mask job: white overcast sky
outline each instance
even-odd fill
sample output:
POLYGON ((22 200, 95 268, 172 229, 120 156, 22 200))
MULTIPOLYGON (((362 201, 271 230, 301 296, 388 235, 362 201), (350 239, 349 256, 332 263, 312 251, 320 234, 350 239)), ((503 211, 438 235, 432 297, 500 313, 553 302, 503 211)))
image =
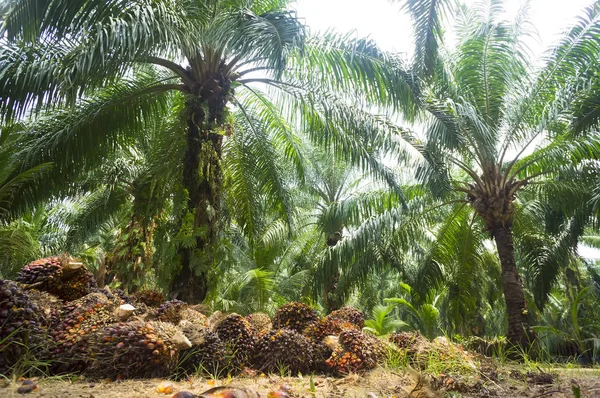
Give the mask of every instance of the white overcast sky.
MULTIPOLYGON (((403 52, 409 55, 412 53, 411 42, 411 22, 407 15, 401 10, 400 1, 393 3, 389 0, 296 0, 296 7, 299 16, 303 18, 312 31, 324 31, 331 27, 339 32, 356 31, 359 37, 368 36, 377 41, 380 47, 389 51, 403 52)), ((537 42, 529 44, 535 55, 541 55, 543 50, 554 43, 558 34, 564 30, 585 7, 593 2, 592 0, 530 0, 530 19, 540 35, 537 42)), ((522 0, 505 0, 505 8, 508 14, 515 14, 522 4, 522 0)), ((463 3, 472 4, 475 0, 462 0, 463 3)))
MULTIPOLYGON (((405 13, 401 11, 400 2, 393 3, 389 0, 296 0, 296 7, 299 17, 305 18, 305 22, 313 32, 333 29, 338 32, 356 31, 358 37, 368 36, 375 40, 383 50, 403 52, 410 56, 412 52, 412 46, 411 21, 405 13)), ((528 43, 535 57, 541 56, 546 48, 555 43, 557 38, 593 0, 530 0, 530 20, 538 33, 538 38, 534 42, 528 43)), ((522 6, 522 0, 505 0, 505 8, 508 15, 514 15, 522 6)), ((581 245, 578 252, 584 257, 596 259, 600 258, 600 251, 581 245)), ((472 4, 476 0, 462 0, 463 3, 472 4)))

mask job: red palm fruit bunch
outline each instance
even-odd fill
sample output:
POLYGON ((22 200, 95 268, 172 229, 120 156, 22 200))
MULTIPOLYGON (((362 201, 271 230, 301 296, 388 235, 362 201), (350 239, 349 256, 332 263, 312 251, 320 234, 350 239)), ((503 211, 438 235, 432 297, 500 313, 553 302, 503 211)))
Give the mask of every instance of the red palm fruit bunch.
POLYGON ((409 354, 413 354, 417 352, 420 345, 426 342, 426 339, 417 331, 415 332, 408 332, 394 333, 390 334, 388 338, 390 342, 397 346, 398 348, 406 350, 409 354))
POLYGON ((195 334, 191 338, 186 334, 184 329, 184 334, 191 340, 192 347, 181 352, 180 357, 180 362, 178 368, 180 376, 184 376, 201 372, 215 375, 221 370, 226 368, 227 360, 227 353, 225 345, 221 340, 216 333, 205 329, 195 334))
POLYGON ((100 293, 92 293, 66 305, 61 312, 60 319, 54 326, 50 332, 52 343, 47 347, 48 357, 54 359, 53 372, 79 371, 86 367, 85 360, 75 359, 79 357, 72 352, 77 349, 85 353, 85 347, 78 346, 79 342, 85 335, 96 332, 105 325, 117 322, 114 311, 117 306, 116 302, 112 302, 104 295, 100 293))
POLYGON ((373 336, 365 334, 357 330, 346 330, 339 335, 339 346, 334 351, 331 356, 325 363, 332 372, 343 375, 352 372, 358 372, 373 369, 385 356, 386 351, 385 346, 380 340, 373 336))
POLYGON ((292 374, 296 374, 299 372, 305 373, 313 370, 314 360, 314 353, 311 343, 306 337, 291 329, 277 329, 269 332, 264 335, 257 341, 252 362, 254 367, 259 370, 265 372, 272 372, 285 369, 292 374))
POLYGON ((213 329, 226 347, 228 355, 231 359, 230 365, 234 371, 243 369, 248 364, 253 352, 255 341, 252 328, 247 320, 238 314, 233 313, 227 316, 220 321, 213 329))
POLYGON ((278 329, 286 328, 294 330, 299 333, 302 333, 309 325, 318 321, 319 317, 314 309, 305 304, 297 302, 292 302, 284 305, 279 309, 277 311, 273 319, 273 328, 278 329))
POLYGON ((0 280, 0 374, 9 375, 12 367, 27 355, 37 358, 41 355, 41 351, 48 341, 44 327, 48 321, 43 317, 43 313, 34 301, 30 299, 24 291, 15 282, 0 280))
POLYGON ((343 308, 334 311, 327 315, 326 318, 329 319, 341 321, 343 323, 348 323, 352 325, 355 329, 360 330, 364 327, 365 319, 364 313, 357 309, 350 307, 341 307, 343 308))
POLYGON ((182 301, 174 299, 166 302, 162 304, 154 311, 153 311, 151 316, 158 320, 165 322, 169 322, 174 324, 178 324, 183 318, 183 313, 187 311, 188 307, 188 304, 182 301))
POLYGON ((82 263, 66 257, 49 257, 34 261, 24 267, 17 276, 16 281, 27 284, 35 285, 37 289, 50 293, 63 300, 70 301, 80 298, 98 288, 96 282, 92 274, 84 267, 82 263))
POLYGON ((333 348, 325 344, 324 340, 329 336, 339 336, 344 330, 356 329, 353 324, 338 319, 326 317, 315 323, 312 323, 305 329, 303 334, 309 339, 313 347, 315 358, 316 367, 319 369, 324 369, 325 361, 330 357, 333 352, 333 348))
POLYGON ((250 324, 256 337, 259 337, 271 331, 273 327, 272 322, 270 318, 267 314, 263 313, 254 313, 246 316, 246 319, 250 324))
POLYGON ((64 302, 53 295, 49 293, 35 289, 27 289, 22 292, 35 304, 46 321, 46 327, 52 327, 59 322, 63 307, 64 302))
POLYGON ((130 297, 133 303, 142 303, 148 306, 153 307, 157 307, 164 303, 166 299, 163 293, 156 290, 146 289, 135 292, 130 297))
POLYGON ((171 324, 158 321, 145 322, 140 320, 126 323, 117 323, 104 326, 94 333, 86 334, 78 342, 74 354, 87 362, 84 371, 92 377, 125 378, 154 377, 165 377, 171 374, 177 363, 179 350, 191 348, 191 343, 178 328, 171 324))

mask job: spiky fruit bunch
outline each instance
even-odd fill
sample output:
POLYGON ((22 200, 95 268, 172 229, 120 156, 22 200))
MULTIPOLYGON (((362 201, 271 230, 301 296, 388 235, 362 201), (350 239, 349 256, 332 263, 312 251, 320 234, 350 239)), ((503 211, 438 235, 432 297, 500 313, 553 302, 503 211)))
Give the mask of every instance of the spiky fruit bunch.
POLYGON ((357 309, 350 307, 343 307, 339 309, 332 312, 326 316, 327 319, 338 320, 344 323, 348 323, 354 326, 355 329, 361 330, 364 326, 365 321, 365 317, 364 313, 357 309))
POLYGON ((273 327, 276 329, 288 328, 294 330, 299 333, 302 333, 309 324, 314 323, 318 320, 318 316, 315 310, 305 304, 297 302, 292 302, 284 305, 277 311, 273 319, 273 327))
POLYGON ((112 302, 104 295, 100 293, 93 293, 74 301, 65 306, 61 312, 60 318, 59 322, 55 324, 50 332, 52 339, 52 343, 47 348, 48 356, 55 360, 53 371, 57 372, 74 371, 83 370, 86 365, 84 360, 74 360, 73 355, 73 350, 77 349, 86 351, 81 347, 77 348, 81 339, 88 334, 95 333, 104 326, 118 321, 113 312, 117 306, 116 302, 112 302))
POLYGON ((37 260, 25 266, 19 273, 16 279, 19 282, 29 284, 35 284, 37 289, 45 291, 54 295, 63 300, 71 301, 82 297, 98 288, 93 275, 80 264, 75 268, 67 259, 58 257, 51 257, 37 260))
POLYGON ((419 346, 423 344, 427 340, 418 332, 402 332, 400 333, 394 333, 390 334, 388 338, 390 342, 397 346, 398 348, 406 350, 410 353, 412 352, 416 352, 419 346))
POLYGON ((370 335, 365 334, 357 330, 346 330, 340 334, 339 341, 339 347, 335 349, 331 356, 326 363, 330 370, 337 374, 345 374, 373 369, 385 356, 385 345, 375 337, 370 335))
POLYGON ((97 291, 95 292, 101 293, 105 295, 112 301, 117 301, 123 304, 131 303, 132 301, 130 297, 121 289, 116 289, 110 290, 107 288, 103 288, 105 289, 97 289, 97 291))
POLYGON ((0 374, 8 375, 12 366, 16 364, 24 355, 38 356, 47 341, 43 327, 47 323, 39 308, 15 282, 0 280, 0 374))
POLYGON ((356 329, 355 325, 351 323, 343 321, 338 319, 325 317, 325 318, 318 321, 319 322, 312 323, 304 330, 303 334, 310 339, 317 342, 322 342, 325 337, 330 336, 339 336, 343 331, 351 329, 356 329))
POLYGON ((191 344, 176 327, 168 323, 157 321, 146 322, 140 321, 135 322, 110 324, 99 329, 94 333, 87 334, 79 341, 75 351, 83 359, 88 362, 84 372, 94 377, 109 377, 113 378, 119 376, 125 378, 148 377, 166 377, 171 373, 177 363, 179 350, 191 348, 191 344))
POLYGON ((204 315, 190 308, 186 308, 182 313, 182 320, 178 323, 178 327, 191 342, 194 345, 200 344, 199 342, 203 341, 205 332, 209 328, 208 318, 204 315))
POLYGON ((54 281, 62 276, 62 263, 60 257, 50 257, 36 260, 23 267, 16 277, 16 281, 27 284, 35 284, 40 283, 39 288, 43 289, 54 281))
POLYGON ((214 330, 225 345, 229 355, 233 358, 231 362, 232 367, 240 370, 247 365, 253 351, 255 341, 252 329, 248 321, 243 317, 235 313, 227 316, 220 321, 214 328, 214 330))
POLYGON ((199 372, 214 374, 227 367, 227 353, 225 345, 219 338, 217 334, 207 329, 204 329, 194 336, 193 340, 189 340, 194 344, 192 348, 182 351, 180 355, 181 361, 179 368, 187 375, 199 372))
POLYGON ((23 292, 37 307, 46 321, 46 326, 50 327, 58 323, 63 306, 63 302, 55 296, 45 292, 34 289, 23 290, 23 292))
POLYGON ((246 319, 250 324, 256 336, 261 336, 271 331, 273 326, 270 318, 267 314, 261 313, 255 313, 245 316, 246 319))
POLYGON ((164 303, 166 299, 163 293, 159 291, 147 289, 148 290, 141 290, 136 292, 131 295, 131 300, 134 302, 139 302, 151 307, 157 307, 164 303))
POLYGON ((315 362, 318 368, 323 370, 325 362, 333 352, 333 348, 329 347, 324 341, 328 336, 338 336, 345 330, 355 329, 355 325, 348 322, 344 322, 338 319, 327 317, 311 324, 304 330, 303 334, 311 341, 315 355, 315 362))
POLYGON ((158 320, 165 322, 169 322, 176 325, 183 319, 183 314, 188 308, 188 304, 176 299, 165 302, 158 307, 153 313, 153 316, 158 320))
POLYGON ((90 272, 85 269, 81 268, 73 273, 74 274, 67 279, 63 281, 61 287, 56 291, 49 292, 55 294, 63 300, 70 301, 75 300, 97 290, 97 284, 95 279, 91 272, 90 272))
POLYGON ((195 325, 199 328, 208 328, 209 326, 208 318, 203 314, 191 308, 186 308, 180 312, 181 318, 180 323, 184 321, 191 323, 195 325))
POLYGON ((256 344, 253 359, 253 364, 256 369, 265 372, 272 372, 282 369, 286 369, 293 374, 300 372, 308 372, 313 369, 314 359, 313 347, 308 339, 292 329, 279 329, 270 331, 261 337, 256 344))

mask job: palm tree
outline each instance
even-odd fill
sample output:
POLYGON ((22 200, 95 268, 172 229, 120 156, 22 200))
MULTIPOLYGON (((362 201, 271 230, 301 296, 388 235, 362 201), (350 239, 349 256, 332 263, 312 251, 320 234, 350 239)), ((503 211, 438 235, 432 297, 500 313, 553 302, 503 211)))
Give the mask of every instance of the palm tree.
POLYGON ((419 122, 423 127, 422 134, 405 134, 405 138, 422 156, 423 161, 416 175, 440 200, 440 205, 469 206, 495 243, 502 268, 502 282, 508 315, 507 338, 514 343, 527 343, 528 314, 523 287, 515 257, 514 227, 519 213, 518 200, 522 192, 533 191, 547 198, 557 192, 568 193, 567 185, 574 185, 568 176, 598 176, 596 160, 600 154, 600 136, 596 128, 599 121, 597 109, 592 105, 598 97, 598 56, 600 52, 600 2, 588 7, 578 21, 548 54, 545 66, 539 71, 529 61, 527 49, 522 40, 528 32, 524 13, 520 13, 514 24, 501 20, 502 3, 498 1, 485 2, 472 9, 461 7, 457 10, 458 42, 451 51, 440 44, 442 38, 441 15, 449 2, 414 0, 405 3, 414 20, 418 45, 413 63, 407 71, 416 103, 422 112, 419 122))
POLYGON ((254 148, 245 159, 247 168, 260 172, 267 182, 260 185, 264 194, 279 201, 283 217, 287 217, 285 186, 277 174, 279 167, 271 155, 280 152, 302 175, 302 158, 292 126, 304 127, 314 143, 335 148, 354 164, 375 171, 391 183, 392 177, 379 163, 379 148, 395 146, 382 133, 388 125, 360 109, 364 104, 348 103, 342 92, 361 90, 368 99, 380 99, 382 103, 399 103, 397 96, 381 96, 380 81, 402 84, 398 74, 387 75, 386 59, 370 42, 336 37, 316 38, 307 42, 305 28, 287 8, 287 1, 204 1, 174 0, 52 1, 40 6, 28 0, 12 0, 1 9, 2 33, 0 56, 0 92, 3 120, 7 125, 27 114, 33 115, 20 150, 21 168, 47 161, 53 161, 56 179, 64 182, 101 163, 108 154, 161 121, 162 115, 168 115, 169 130, 180 133, 174 144, 183 146, 184 150, 173 154, 179 161, 177 169, 186 203, 177 216, 181 234, 188 235, 188 243, 178 248, 180 269, 170 286, 179 298, 192 302, 201 301, 207 294, 215 261, 214 254, 222 229, 223 160, 230 136, 241 135, 236 144, 254 148), (304 74, 307 63, 321 71, 308 79, 304 74))

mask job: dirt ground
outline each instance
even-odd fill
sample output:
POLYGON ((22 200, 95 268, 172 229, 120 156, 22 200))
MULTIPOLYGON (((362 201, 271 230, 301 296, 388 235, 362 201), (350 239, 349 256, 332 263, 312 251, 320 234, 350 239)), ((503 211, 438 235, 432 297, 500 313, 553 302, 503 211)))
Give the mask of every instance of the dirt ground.
MULTIPOLYGON (((172 382, 173 392, 166 394, 157 392, 155 388, 166 381, 161 379, 133 380, 118 382, 78 380, 72 380, 56 378, 37 380, 38 390, 24 396, 39 398, 169 398, 177 391, 188 391, 197 395, 215 386, 226 385, 250 387, 258 391, 261 397, 267 397, 268 392, 289 389, 291 397, 370 397, 422 398, 429 397, 547 397, 551 398, 566 397, 574 397, 573 386, 579 386, 582 397, 600 397, 600 368, 592 369, 547 369, 543 371, 533 372, 517 368, 506 368, 501 372, 497 369, 479 372, 479 374, 466 377, 456 377, 441 375, 434 377, 424 377, 413 371, 393 371, 378 369, 364 375, 350 375, 344 378, 314 377, 314 392, 310 387, 310 377, 282 377, 274 375, 216 380, 196 378, 181 382, 172 382)), ((14 381, 4 384, 0 390, 0 397, 24 397, 16 392, 21 382, 14 381)))

